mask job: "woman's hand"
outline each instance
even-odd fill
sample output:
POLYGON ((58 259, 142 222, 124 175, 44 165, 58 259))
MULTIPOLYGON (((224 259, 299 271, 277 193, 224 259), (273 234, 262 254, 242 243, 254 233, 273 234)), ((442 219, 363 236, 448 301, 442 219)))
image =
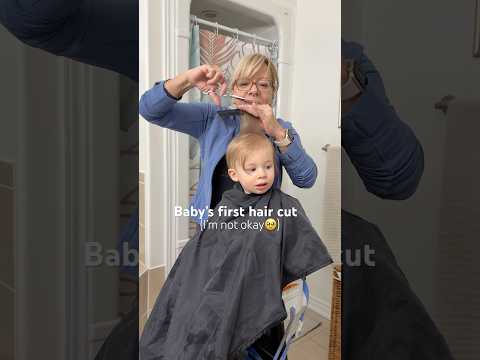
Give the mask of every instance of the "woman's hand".
POLYGON ((223 73, 221 69, 216 65, 210 65, 206 64, 189 70, 186 72, 186 76, 189 83, 191 87, 196 87, 205 92, 209 91, 209 94, 218 107, 221 103, 220 96, 225 94, 227 88, 227 84, 223 73), (217 94, 217 90, 221 91, 217 94))
POLYGON ((267 104, 260 104, 252 103, 250 104, 244 103, 237 105, 237 108, 247 112, 259 119, 260 125, 263 129, 265 133, 272 137, 277 141, 282 141, 285 137, 285 130, 279 123, 275 117, 271 105, 267 104))
POLYGON ((202 91, 208 91, 214 102, 219 106, 221 104, 220 95, 226 94, 227 86, 223 73, 219 67, 215 65, 202 65, 188 70, 172 79, 165 81, 165 89, 173 96, 180 98, 186 92, 195 86, 202 91), (220 89, 219 94, 215 92, 220 89))

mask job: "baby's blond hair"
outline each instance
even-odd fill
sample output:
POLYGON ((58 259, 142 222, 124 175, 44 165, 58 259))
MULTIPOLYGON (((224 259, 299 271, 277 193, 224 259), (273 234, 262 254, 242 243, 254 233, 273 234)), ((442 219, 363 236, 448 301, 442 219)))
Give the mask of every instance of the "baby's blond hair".
POLYGON ((246 133, 248 134, 243 134, 236 137, 231 141, 227 148, 226 157, 227 166, 234 169, 239 162, 243 168, 248 155, 253 152, 261 150, 267 149, 271 150, 272 157, 272 161, 274 161, 274 149, 273 145, 269 139, 264 135, 256 133, 246 133))

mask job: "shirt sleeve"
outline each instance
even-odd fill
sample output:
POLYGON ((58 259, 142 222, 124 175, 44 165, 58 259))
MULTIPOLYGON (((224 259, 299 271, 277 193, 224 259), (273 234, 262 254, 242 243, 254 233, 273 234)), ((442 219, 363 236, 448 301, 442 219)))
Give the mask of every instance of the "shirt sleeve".
POLYGON ((282 285, 285 285, 292 281, 302 278, 332 263, 332 260, 326 247, 316 232, 312 225, 299 201, 289 196, 284 194, 282 204, 282 209, 290 209, 295 208, 298 216, 284 217, 283 226, 283 237, 282 254, 283 268, 282 285))
POLYGON ((360 70, 365 76, 367 83, 364 91, 348 113, 342 116, 342 145, 349 157, 368 191, 382 198, 395 199, 405 199, 411 196, 416 190, 424 169, 424 155, 422 147, 411 128, 401 120, 386 96, 385 89, 380 74, 363 52, 358 44, 342 42, 342 51, 345 57, 354 58, 358 65, 360 70))
POLYGON ((39 48, 55 55, 63 56, 81 62, 115 71, 128 77, 134 81, 138 82, 139 56, 138 57, 139 39, 138 33, 139 11, 138 0, 106 1, 95 1, 73 0, 64 1, 52 0, 1 0, 0 5, 0 22, 16 37, 21 41, 33 47, 39 48))
POLYGON ((209 120, 213 118, 216 110, 214 105, 206 103, 179 103, 178 99, 167 93, 164 87, 164 81, 161 81, 143 94, 140 100, 139 107, 139 111, 143 118, 148 121, 159 126, 188 134, 198 139, 207 129, 209 120))
POLYGON ((317 176, 317 167, 314 161, 306 152, 302 145, 299 135, 289 122, 279 119, 279 121, 284 128, 290 129, 290 134, 292 138, 292 142, 283 153, 276 149, 282 165, 286 170, 294 185, 295 185, 301 188, 311 188, 315 183, 317 176))

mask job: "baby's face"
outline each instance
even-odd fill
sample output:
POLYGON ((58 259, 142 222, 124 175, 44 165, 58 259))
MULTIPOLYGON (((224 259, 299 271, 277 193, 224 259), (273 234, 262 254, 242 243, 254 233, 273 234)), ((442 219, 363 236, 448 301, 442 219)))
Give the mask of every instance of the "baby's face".
POLYGON ((252 153, 248 156, 243 166, 238 163, 235 167, 235 169, 229 169, 229 174, 232 180, 239 182, 246 192, 258 194, 262 194, 268 191, 273 184, 275 173, 274 159, 272 149, 267 148, 252 153))

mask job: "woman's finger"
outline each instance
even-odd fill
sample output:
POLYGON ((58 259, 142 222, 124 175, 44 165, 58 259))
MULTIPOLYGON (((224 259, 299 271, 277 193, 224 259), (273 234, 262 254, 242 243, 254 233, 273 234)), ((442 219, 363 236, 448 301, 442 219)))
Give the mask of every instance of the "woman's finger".
POLYGON ((254 106, 256 104, 239 104, 237 107, 240 109, 245 111, 256 117, 260 116, 259 115, 258 112, 254 106))
POLYGON ((210 92, 209 95, 217 106, 221 106, 221 101, 220 96, 219 96, 214 92, 210 92))
POLYGON ((215 67, 212 66, 208 66, 207 68, 208 70, 206 74, 207 79, 210 79, 214 77, 216 73, 216 71, 215 67))
POLYGON ((207 78, 210 79, 214 78, 217 73, 222 73, 223 76, 223 74, 221 70, 218 66, 214 65, 208 65, 208 67, 207 78))
POLYGON ((215 70, 211 69, 210 69, 207 74, 206 76, 209 82, 215 75, 215 70))
POLYGON ((249 104, 248 105, 252 112, 254 112, 258 117, 260 114, 260 110, 259 105, 255 102, 253 102, 249 104))
POLYGON ((203 75, 204 75, 206 79, 209 79, 211 75, 212 70, 211 66, 207 65, 204 65, 202 68, 203 75))
POLYGON ((220 91, 220 95, 224 95, 226 93, 228 86, 228 85, 225 80, 221 85, 220 91))
POLYGON ((206 82, 209 84, 219 84, 219 83, 223 84, 225 81, 223 73, 220 71, 221 72, 216 72, 212 78, 209 78, 211 79, 206 82))
POLYGON ((209 85, 211 86, 205 86, 204 89, 201 90, 206 93, 211 96, 215 94, 216 96, 217 91, 217 87, 213 85, 209 85))

